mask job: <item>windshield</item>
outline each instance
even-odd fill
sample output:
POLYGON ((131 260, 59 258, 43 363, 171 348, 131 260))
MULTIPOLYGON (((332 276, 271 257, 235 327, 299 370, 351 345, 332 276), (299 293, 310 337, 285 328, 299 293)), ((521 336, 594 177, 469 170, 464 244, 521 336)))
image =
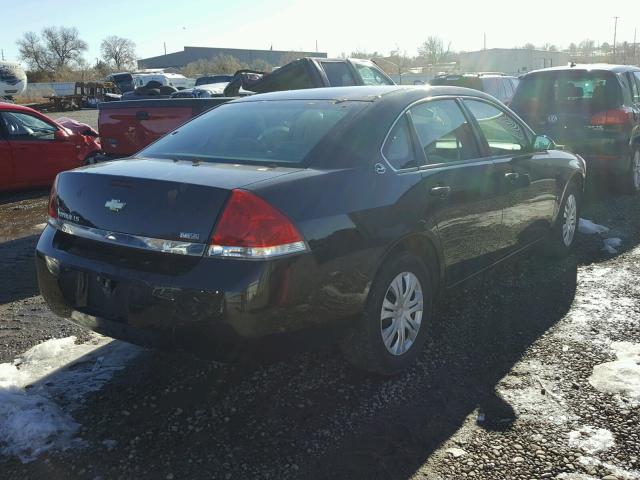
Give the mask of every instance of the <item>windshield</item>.
POLYGON ((298 164, 304 161, 313 148, 333 129, 349 115, 363 107, 364 102, 306 101, 281 101, 245 102, 225 104, 198 117, 139 153, 140 157, 173 158, 221 162, 230 162, 298 164))

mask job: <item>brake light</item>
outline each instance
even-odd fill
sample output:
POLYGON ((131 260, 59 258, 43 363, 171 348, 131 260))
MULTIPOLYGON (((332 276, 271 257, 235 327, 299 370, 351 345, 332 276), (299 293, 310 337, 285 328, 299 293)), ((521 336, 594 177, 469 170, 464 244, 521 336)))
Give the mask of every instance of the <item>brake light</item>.
POLYGON ((58 219, 58 206, 57 189, 58 177, 56 176, 50 192, 49 200, 48 205, 48 214, 49 218, 54 219, 58 219))
POLYGON ((608 125, 623 125, 632 123, 632 113, 631 109, 621 108, 617 109, 609 110, 595 114, 591 118, 591 125, 601 126, 608 125))
POLYGON ((307 248, 304 240, 291 221, 275 208, 259 197, 247 191, 234 189, 228 202, 216 227, 210 243, 208 254, 214 256, 254 259, 270 258, 283 255, 305 251, 307 248))

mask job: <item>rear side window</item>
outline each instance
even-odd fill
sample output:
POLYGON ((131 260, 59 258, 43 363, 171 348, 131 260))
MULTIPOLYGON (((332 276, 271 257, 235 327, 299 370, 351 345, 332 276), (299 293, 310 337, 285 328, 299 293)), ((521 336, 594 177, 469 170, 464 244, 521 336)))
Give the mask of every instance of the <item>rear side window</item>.
POLYGON ((303 61, 297 61, 281 68, 262 78, 253 90, 259 93, 267 91, 278 91, 302 89, 312 88, 314 86, 305 65, 303 61))
POLYGON ((636 103, 640 103, 640 72, 634 72, 633 74, 635 78, 637 87, 638 96, 634 98, 634 100, 636 103))
POLYGON ((502 89, 502 84, 499 78, 483 78, 483 90, 487 93, 491 95, 500 100, 502 100, 505 95, 502 89))
POLYGON ((560 112, 589 115, 598 112, 619 107, 622 103, 622 94, 620 85, 615 75, 605 72, 565 71, 535 74, 524 78, 520 84, 513 103, 513 108, 518 112, 544 114, 560 112))
POLYGON ((397 170, 417 167, 418 165, 412 141, 410 127, 406 115, 403 115, 396 123, 390 132, 383 146, 382 152, 387 161, 397 170))
POLYGON ((490 149, 491 154, 496 156, 512 154, 526 150, 529 145, 530 141, 526 132, 509 114, 488 103, 476 100, 466 99, 464 101, 477 121, 490 149))
POLYGON ((384 76, 376 69, 368 65, 357 63, 353 63, 364 85, 392 85, 392 82, 384 76))
POLYGON ((346 63, 340 62, 321 62, 324 69, 330 85, 334 87, 339 86, 350 86, 357 85, 349 67, 346 63))
POLYGON ((324 137, 349 116, 364 108, 365 102, 299 101, 255 101, 224 104, 194 119, 142 151, 138 156, 149 157, 233 163, 297 164, 303 162, 312 149, 322 141, 324 137))
POLYGON ((476 158, 480 156, 478 151, 473 132, 467 121, 455 100, 435 100, 414 106, 410 110, 411 116, 420 144, 424 151, 429 163, 436 164, 476 158))

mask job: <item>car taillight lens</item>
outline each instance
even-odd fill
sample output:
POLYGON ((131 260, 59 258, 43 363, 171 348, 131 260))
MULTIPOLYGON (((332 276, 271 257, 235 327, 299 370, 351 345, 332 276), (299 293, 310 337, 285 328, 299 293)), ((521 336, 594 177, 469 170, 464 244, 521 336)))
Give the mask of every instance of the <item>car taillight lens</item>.
POLYGON ((216 256, 253 259, 261 259, 301 252, 307 249, 304 240, 291 221, 280 212, 258 196, 243 190, 233 190, 230 198, 214 231, 208 252, 210 256, 216 256))
POLYGON ((609 110, 595 114, 591 117, 591 125, 597 126, 612 125, 623 125, 632 123, 632 111, 624 108, 616 109, 609 110))
POLYGON ((51 188, 49 199, 48 208, 48 214, 49 218, 54 219, 58 219, 58 208, 57 187, 58 179, 57 176, 51 188))

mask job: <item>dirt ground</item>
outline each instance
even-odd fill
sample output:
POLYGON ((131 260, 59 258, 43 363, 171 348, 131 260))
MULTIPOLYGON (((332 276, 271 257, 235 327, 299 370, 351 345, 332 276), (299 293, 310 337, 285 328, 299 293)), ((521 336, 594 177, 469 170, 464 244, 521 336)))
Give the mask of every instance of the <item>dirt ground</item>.
MULTIPOLYGON (((75 443, 47 450, 28 462, 8 453, 9 440, 0 437, 0 478, 42 478, 123 479, 136 478, 247 478, 540 479, 640 479, 640 392, 623 382, 638 374, 640 334, 640 199, 601 193, 585 207, 582 216, 612 229, 606 236, 623 240, 616 254, 605 253, 600 235, 580 235, 575 254, 560 262, 532 254, 491 271, 478 280, 448 293, 438 307, 438 325, 414 368, 395 378, 383 379, 356 372, 345 361, 334 342, 314 335, 277 340, 243 356, 242 362, 221 363, 140 349, 97 389, 72 402, 62 393, 47 397, 78 425, 75 443), (602 374, 620 365, 618 386, 614 389, 602 374)), ((46 215, 46 191, 0 195, 0 362, 10 362, 47 339, 77 336, 76 343, 99 342, 85 331, 51 314, 38 294, 32 255, 46 215)), ((106 350, 48 374, 41 385, 53 388, 67 370, 84 369, 95 377, 110 353, 106 350)), ((0 404, 0 430, 7 413, 0 404)))

